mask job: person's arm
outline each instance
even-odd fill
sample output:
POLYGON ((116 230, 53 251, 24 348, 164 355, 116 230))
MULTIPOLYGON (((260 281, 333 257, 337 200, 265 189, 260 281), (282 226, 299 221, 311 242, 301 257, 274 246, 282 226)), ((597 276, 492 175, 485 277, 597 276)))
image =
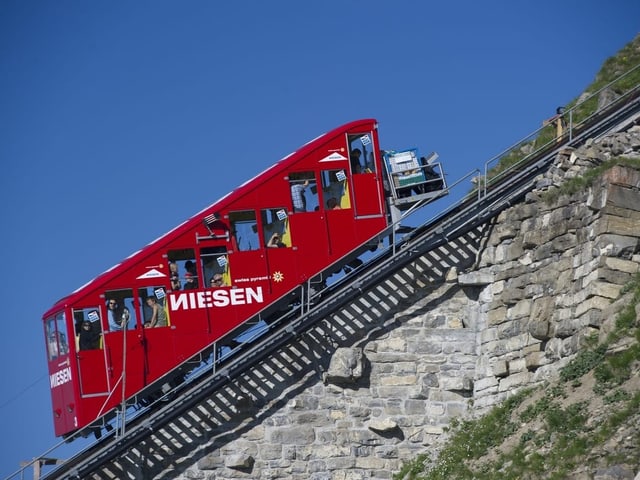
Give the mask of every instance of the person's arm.
POLYGON ((149 322, 149 327, 155 327, 155 326, 157 322, 158 314, 158 310, 159 306, 156 304, 154 304, 152 310, 152 316, 149 322))
POLYGON ((267 244, 268 249, 269 248, 278 248, 284 245, 280 240, 279 234, 278 233, 274 233, 269 240, 267 244))
POLYGON ((278 237, 277 233, 272 234, 272 235, 267 243, 267 247, 269 248, 273 248, 278 246, 277 245, 275 242, 277 241, 277 237, 278 237))

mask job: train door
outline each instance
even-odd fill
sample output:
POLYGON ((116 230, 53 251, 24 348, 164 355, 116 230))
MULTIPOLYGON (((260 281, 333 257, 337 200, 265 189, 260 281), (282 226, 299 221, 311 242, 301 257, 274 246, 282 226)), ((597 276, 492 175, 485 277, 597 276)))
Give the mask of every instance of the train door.
POLYGON ((145 340, 141 333, 141 326, 137 319, 137 310, 132 289, 118 289, 105 291, 105 302, 106 320, 103 324, 106 328, 104 336, 104 344, 106 360, 108 367, 108 376, 109 390, 113 392, 125 387, 127 392, 134 391, 141 388, 145 385, 145 340))
POLYGON ((355 233, 354 225, 353 196, 349 187, 350 183, 348 173, 343 167, 342 169, 321 170, 323 213, 326 224, 325 229, 328 236, 327 240, 329 247, 329 262, 333 261, 347 253, 354 247, 355 233))
POLYGON ((287 219, 293 248, 299 265, 297 283, 308 281, 308 273, 321 271, 326 265, 329 252, 327 247, 328 242, 326 221, 324 217, 324 212, 320 207, 320 188, 314 171, 307 171, 289 172, 287 177, 290 191, 292 208, 287 219))
POLYGON ((229 260, 233 268, 233 272, 232 285, 241 287, 258 279, 264 280, 266 275, 266 260, 264 254, 264 246, 262 245, 258 229, 257 215, 255 210, 243 210, 229 213, 229 219, 233 241, 233 252, 229 260))
POLYGON ((107 376, 107 368, 104 351, 102 325, 99 305, 90 307, 74 309, 73 313, 79 378, 80 392, 81 396, 89 396, 97 394, 103 394, 108 391, 107 376))
POLYGON ((72 379, 73 379, 72 368, 70 364, 69 348, 65 315, 62 311, 45 319, 44 326, 47 349, 47 357, 49 369, 49 376, 56 436, 77 428, 77 420, 75 408, 75 403, 72 379))
POLYGON ((175 348, 171 331, 171 316, 168 308, 166 288, 160 285, 141 287, 137 289, 141 322, 144 326, 139 331, 143 339, 144 365, 144 378, 143 382, 145 385, 154 381, 160 376, 175 365, 175 348))
POLYGON ((352 198, 355 217, 375 216, 383 214, 384 210, 383 202, 383 195, 380 186, 380 178, 381 172, 378 172, 376 157, 377 153, 372 132, 363 133, 348 135, 348 144, 353 192, 352 198))
POLYGON ((232 271, 229 259, 229 254, 226 241, 216 246, 209 246, 200 248, 200 256, 205 284, 204 287, 208 289, 214 289, 207 292, 207 313, 210 326, 209 330, 216 339, 227 330, 227 326, 236 323, 236 313, 235 309, 224 308, 227 302, 232 296, 231 289, 234 281, 236 270, 232 271))
POLYGON ((200 336, 211 333, 211 322, 202 308, 197 308, 198 291, 206 287, 206 278, 201 277, 202 273, 198 270, 198 261, 195 248, 172 248, 167 255, 172 293, 169 299, 169 314, 176 317, 171 320, 172 327, 176 330, 175 340, 177 351, 188 351, 190 345, 194 344, 193 340, 183 336, 194 334, 200 336))
POLYGON ((294 244, 286 207, 264 209, 260 211, 263 234, 266 244, 267 267, 268 271, 271 293, 276 296, 280 296, 288 291, 292 283, 298 283, 297 263, 292 261, 292 248, 294 244))
MULTIPOLYGON (((212 308, 215 302, 214 293, 209 289, 211 277, 210 262, 216 260, 215 250, 207 246, 202 246, 198 251, 190 247, 169 249, 167 253, 170 281, 170 291, 166 292, 167 297, 161 300, 157 299, 156 304, 167 306, 166 312, 168 328, 145 328, 144 333, 147 338, 156 337, 158 345, 166 345, 167 355, 161 352, 159 356, 152 352, 150 343, 147 349, 151 368, 160 371, 165 370, 189 358, 211 341, 211 334, 216 332, 221 320, 218 309, 212 308)), ((163 294, 161 287, 157 286, 139 294, 144 297, 157 296, 156 290, 163 294)), ((202 237, 198 240, 207 243, 213 242, 212 237, 202 237)), ((151 309, 146 309, 146 315, 151 314, 151 309)), ((226 255, 219 255, 225 258, 226 264, 226 255)))

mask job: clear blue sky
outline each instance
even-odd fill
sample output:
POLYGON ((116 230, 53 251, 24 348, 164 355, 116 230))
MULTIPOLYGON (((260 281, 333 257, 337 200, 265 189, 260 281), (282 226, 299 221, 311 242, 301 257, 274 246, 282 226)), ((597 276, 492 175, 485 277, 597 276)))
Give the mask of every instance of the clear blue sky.
MULTIPOLYGON (((58 441, 53 434, 41 316, 54 302, 173 227, 307 141, 347 121, 365 117, 378 118, 383 149, 418 147, 424 153, 437 150, 452 182, 540 126, 542 121, 582 92, 605 61, 640 33, 640 2, 628 0, 536 1, 346 1, 143 1, 3 0, 0 4, 0 204, 6 285, 0 292, 2 304, 0 423, 4 446, 0 451, 0 478, 18 469, 19 462, 39 455, 58 441)), ((74 443, 52 456, 70 456, 74 443)))

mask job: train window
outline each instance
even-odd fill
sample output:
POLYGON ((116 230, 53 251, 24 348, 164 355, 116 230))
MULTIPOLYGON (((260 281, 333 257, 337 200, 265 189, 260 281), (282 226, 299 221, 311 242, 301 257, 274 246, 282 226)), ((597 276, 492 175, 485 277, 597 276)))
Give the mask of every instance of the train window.
POLYGON ((263 230, 263 237, 267 247, 291 247, 291 237, 286 209, 284 207, 280 208, 266 209, 261 211, 261 218, 263 230))
POLYGON ((232 233, 235 240, 238 251, 243 251, 256 250, 260 248, 255 210, 250 210, 243 211, 231 212, 229 215, 232 233))
POLYGON ((85 350, 92 350, 102 348, 101 336, 102 332, 100 310, 97 306, 92 308, 74 309, 73 312, 75 333, 76 351, 85 350))
POLYGON ((222 287, 231 285, 231 278, 227 251, 226 247, 208 247, 202 248, 200 253, 203 267, 204 277, 207 280, 206 287, 222 287))
POLYGON ((322 187, 324 204, 324 208, 328 210, 351 208, 350 196, 346 172, 342 170, 324 170, 321 172, 322 178, 322 187))
POLYGON ((170 320, 166 297, 166 289, 162 286, 156 286, 154 287, 146 287, 138 289, 138 296, 140 300, 140 317, 142 320, 145 328, 156 327, 163 327, 170 326, 170 320))
POLYGON ((55 323, 55 318, 51 318, 46 321, 45 327, 45 331, 48 354, 48 358, 50 361, 56 359, 59 353, 55 323))
POLYGON ((348 138, 350 157, 350 161, 352 172, 357 174, 364 173, 375 173, 375 159, 371 133, 365 133, 363 134, 349 135, 348 138))
POLYGON ((59 357, 59 356, 68 354, 69 349, 68 344, 67 328, 64 313, 60 312, 54 316, 47 319, 45 325, 45 333, 47 340, 48 356, 49 360, 53 360, 59 357))
POLYGON ((318 210, 319 202, 318 198, 317 185, 314 172, 309 171, 305 172, 295 172, 288 175, 289 180, 292 204, 292 210, 294 213, 303 212, 312 212, 318 210))
POLYGON ((133 305, 133 290, 129 289, 124 289, 120 290, 105 291, 105 304, 107 315, 107 326, 110 331, 116 331, 133 328, 137 325, 135 309, 133 305))
POLYGON ((168 252, 168 258, 171 286, 171 290, 186 290, 199 288, 199 279, 196 262, 195 251, 191 248, 186 248, 182 249, 172 250, 168 252))

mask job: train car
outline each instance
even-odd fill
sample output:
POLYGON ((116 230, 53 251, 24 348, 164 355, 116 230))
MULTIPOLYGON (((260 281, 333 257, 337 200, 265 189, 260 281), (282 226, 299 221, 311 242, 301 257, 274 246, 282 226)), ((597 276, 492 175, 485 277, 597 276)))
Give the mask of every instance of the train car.
POLYGON ((241 329, 300 304, 308 291, 321 288, 329 276, 341 271, 346 265, 357 266, 357 257, 388 235, 394 220, 392 213, 433 194, 432 180, 416 173, 439 168, 437 194, 447 190, 439 164, 418 163, 416 150, 382 152, 379 145, 377 121, 369 118, 348 123, 314 139, 197 214, 56 303, 43 316, 55 432, 57 436, 70 438, 107 427, 120 407, 142 402, 173 382, 182 380, 195 361, 214 355, 220 345, 232 345, 241 329))

